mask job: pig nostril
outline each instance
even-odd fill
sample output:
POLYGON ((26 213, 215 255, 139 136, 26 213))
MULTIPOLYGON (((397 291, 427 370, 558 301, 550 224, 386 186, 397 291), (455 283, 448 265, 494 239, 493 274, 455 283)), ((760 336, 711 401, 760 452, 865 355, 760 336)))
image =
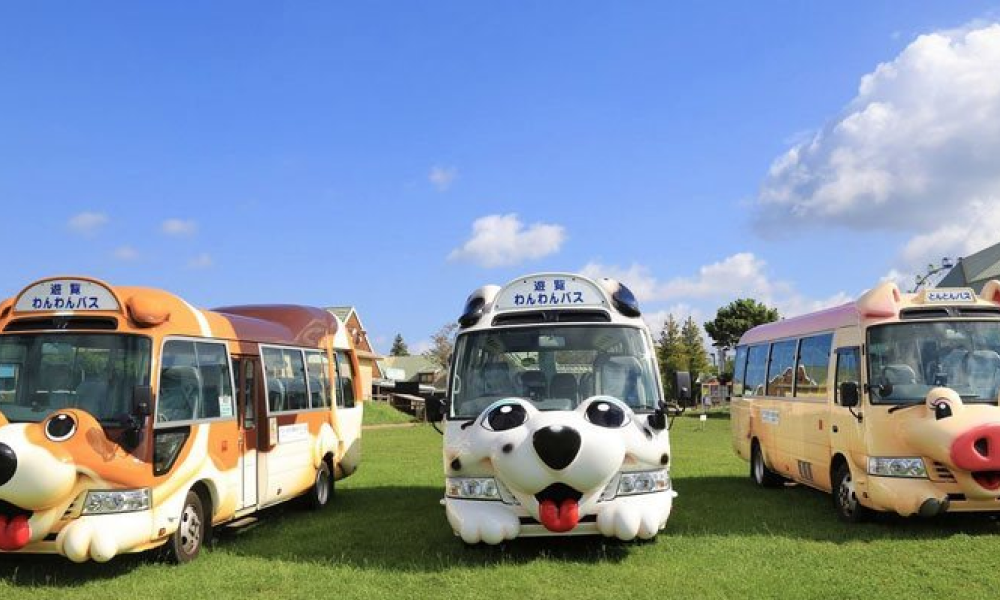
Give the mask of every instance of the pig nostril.
POLYGON ((973 445, 977 453, 984 457, 989 457, 989 443, 987 438, 980 438, 975 441, 973 445))

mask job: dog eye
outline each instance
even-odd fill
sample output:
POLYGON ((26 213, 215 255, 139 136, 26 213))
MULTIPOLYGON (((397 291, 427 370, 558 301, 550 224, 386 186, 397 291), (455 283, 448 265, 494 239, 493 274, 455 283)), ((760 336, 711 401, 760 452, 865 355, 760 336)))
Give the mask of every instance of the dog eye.
POLYGON ((518 404, 506 404, 497 407, 491 410, 484 421, 484 425, 488 429, 495 431, 503 431, 515 428, 525 423, 527 419, 527 412, 524 407, 518 404))
POLYGON ((64 414, 60 414, 55 416, 46 423, 45 428, 45 434, 51 441, 58 442, 64 441, 71 437, 75 432, 77 427, 75 420, 70 415, 64 414))
POLYGON ((617 428, 622 426, 628 421, 625 412, 618 406, 609 402, 595 402, 588 407, 586 411, 586 418, 592 423, 601 427, 612 428, 617 428))
POLYGON ((935 418, 938 420, 941 420, 952 416, 952 410, 950 405, 946 402, 940 402, 934 405, 935 418))

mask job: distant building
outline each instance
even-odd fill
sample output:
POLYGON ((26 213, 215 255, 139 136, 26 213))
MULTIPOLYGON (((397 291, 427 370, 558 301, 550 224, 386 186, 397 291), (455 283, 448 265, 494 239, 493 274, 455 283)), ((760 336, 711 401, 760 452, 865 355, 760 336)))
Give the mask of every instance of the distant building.
POLYGON ((372 398, 373 380, 384 378, 379 362, 382 357, 376 353, 370 343, 365 329, 355 308, 348 305, 348 307, 328 307, 326 310, 337 316, 344 325, 348 335, 354 345, 358 357, 360 371, 359 376, 365 400, 372 398))
POLYGON ((957 263, 936 286, 939 287, 971 287, 979 294, 987 281, 994 279, 1000 279, 1000 244, 996 244, 969 256, 963 258, 959 258, 957 263))
POLYGON ((388 378, 397 381, 416 382, 422 385, 431 386, 439 390, 446 390, 447 369, 440 366, 432 360, 422 355, 412 355, 410 356, 390 356, 383 359, 384 369, 388 378))

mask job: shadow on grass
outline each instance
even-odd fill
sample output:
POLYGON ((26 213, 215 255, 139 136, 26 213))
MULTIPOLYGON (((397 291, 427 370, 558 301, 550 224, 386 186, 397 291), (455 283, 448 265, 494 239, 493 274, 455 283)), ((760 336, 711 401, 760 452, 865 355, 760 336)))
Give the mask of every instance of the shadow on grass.
POLYGON ((217 547, 237 555, 349 565, 401 571, 435 572, 457 567, 483 567, 523 564, 538 560, 586 564, 619 562, 625 559, 632 545, 596 536, 568 538, 525 538, 494 546, 482 544, 469 546, 453 535, 441 505, 442 489, 433 487, 374 487, 340 491, 332 507, 319 514, 279 507, 265 515, 261 525, 249 531, 221 537, 217 547))
POLYGON ((157 557, 151 552, 146 553, 124 555, 104 564, 90 562, 81 564, 73 563, 64 557, 56 555, 33 555, 7 554, 0 556, 0 582, 15 586, 34 586, 63 588, 73 587, 104 580, 110 580, 130 573, 142 565, 156 563, 157 557))
POLYGON ((805 486, 788 484, 782 488, 766 489, 754 485, 748 477, 694 477, 675 479, 674 484, 679 495, 675 502, 674 511, 667 526, 667 535, 703 536, 743 536, 762 535, 804 540, 840 543, 881 540, 941 539, 961 534, 975 536, 1000 534, 997 517, 986 514, 955 513, 929 519, 916 517, 904 518, 894 514, 878 514, 869 522, 858 524, 845 523, 838 519, 830 495, 805 486))

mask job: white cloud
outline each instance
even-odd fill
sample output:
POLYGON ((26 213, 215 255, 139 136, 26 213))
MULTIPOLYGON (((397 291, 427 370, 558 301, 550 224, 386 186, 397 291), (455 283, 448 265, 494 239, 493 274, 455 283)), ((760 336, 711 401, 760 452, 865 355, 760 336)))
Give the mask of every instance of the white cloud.
POLYGON ((70 229, 77 233, 84 235, 93 235, 110 220, 108 216, 102 213, 94 212, 82 212, 70 218, 67 224, 70 229))
POLYGON ((456 167, 452 166, 447 167, 441 166, 433 166, 428 175, 428 180, 438 191, 443 192, 449 190, 454 182, 458 175, 458 171, 456 167))
POLYGON ((473 224, 471 238, 460 247, 453 250, 448 256, 449 260, 469 261, 486 268, 516 265, 525 261, 541 258, 557 252, 566 238, 565 229, 559 225, 537 223, 525 227, 516 214, 490 215, 477 219, 473 224))
POLYGON ((133 261, 139 258, 139 253, 133 247, 126 245, 115 248, 113 255, 117 259, 123 261, 133 261))
POLYGON ((419 355, 429 351, 434 347, 432 340, 428 339, 423 339, 412 344, 408 344, 408 348, 411 355, 419 355))
POLYGON ((211 256, 207 253, 202 253, 188 261, 187 266, 191 269, 204 269, 209 268, 215 264, 211 256))
POLYGON ((637 264, 624 268, 592 262, 580 269, 583 274, 592 277, 611 277, 627 285, 642 303, 676 302, 674 306, 664 310, 655 310, 647 315, 647 323, 658 330, 669 311, 676 316, 690 314, 700 321, 712 318, 719 307, 739 297, 750 297, 769 306, 776 307, 782 316, 789 317, 845 303, 853 298, 842 291, 825 298, 812 298, 798 291, 792 283, 773 278, 768 271, 766 261, 749 252, 735 254, 717 262, 699 268, 696 275, 662 281, 656 278, 647 267, 637 264))
POLYGON ((167 235, 178 236, 185 236, 192 235, 198 230, 197 222, 193 220, 187 220, 175 218, 171 218, 162 222, 161 227, 161 231, 167 235))

